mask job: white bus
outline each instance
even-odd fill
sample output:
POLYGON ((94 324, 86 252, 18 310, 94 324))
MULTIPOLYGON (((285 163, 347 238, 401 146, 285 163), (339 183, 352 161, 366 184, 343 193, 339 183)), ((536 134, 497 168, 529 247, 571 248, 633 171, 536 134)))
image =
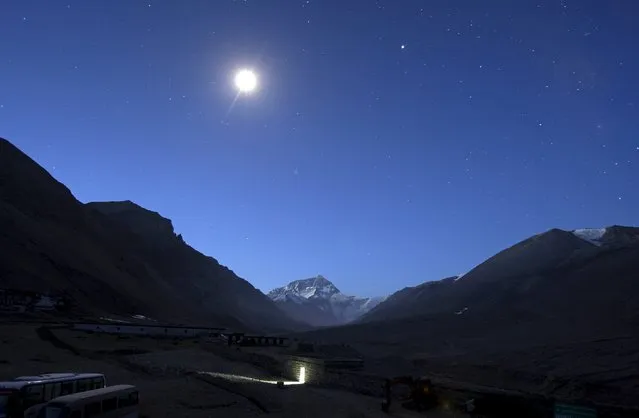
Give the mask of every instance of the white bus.
POLYGON ((82 392, 70 395, 62 396, 52 400, 42 407, 39 412, 37 418, 138 418, 139 393, 136 387, 131 385, 116 385, 99 389, 82 392))
POLYGON ((51 373, 33 376, 22 376, 10 381, 0 382, 0 418, 24 418, 26 411, 30 415, 37 412, 37 406, 63 395, 106 387, 106 379, 103 374, 95 373, 51 373))

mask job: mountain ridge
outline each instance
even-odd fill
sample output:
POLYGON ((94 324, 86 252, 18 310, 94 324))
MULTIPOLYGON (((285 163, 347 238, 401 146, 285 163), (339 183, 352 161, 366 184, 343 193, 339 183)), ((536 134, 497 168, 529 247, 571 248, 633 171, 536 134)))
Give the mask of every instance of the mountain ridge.
POLYGON ((130 201, 81 204, 69 189, 6 139, 0 138, 0 248, 0 287, 5 288, 62 293, 68 295, 85 315, 104 316, 111 314, 142 315, 173 323, 195 322, 241 329, 299 329, 304 327, 287 316, 261 292, 212 257, 208 257, 186 244, 180 235, 175 234, 171 221, 130 201))
POLYGON ((489 258, 460 278, 456 276, 401 289, 357 321, 343 326, 309 331, 294 336, 327 344, 349 343, 367 357, 367 372, 387 375, 416 374, 438 375, 455 380, 574 400, 579 399, 610 404, 637 405, 636 390, 639 385, 639 375, 635 371, 639 356, 639 300, 635 297, 639 292, 639 228, 615 225, 595 231, 576 230, 585 240, 573 231, 554 229, 525 239, 489 258))
POLYGON ((421 315, 446 314, 469 310, 469 304, 481 304, 510 287, 516 288, 515 283, 528 283, 520 286, 529 287, 538 285, 544 276, 551 275, 559 271, 569 271, 595 258, 620 249, 639 246, 639 228, 615 225, 606 228, 567 230, 553 228, 545 232, 531 236, 499 252, 478 265, 463 275, 423 283, 417 286, 405 288, 391 295, 383 302, 361 317, 357 322, 365 322, 404 318, 421 315))

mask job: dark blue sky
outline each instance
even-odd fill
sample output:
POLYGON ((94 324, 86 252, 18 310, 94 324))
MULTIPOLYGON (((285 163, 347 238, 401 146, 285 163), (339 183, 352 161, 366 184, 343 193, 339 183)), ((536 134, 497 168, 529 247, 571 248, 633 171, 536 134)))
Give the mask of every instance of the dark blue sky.
POLYGON ((639 53, 638 3, 632 0, 475 1, 326 0, 104 1, 4 0, 0 8, 0 135, 8 138, 68 186, 81 201, 130 200, 172 219, 176 228, 194 248, 213 256, 264 291, 321 272, 344 292, 366 296, 389 293, 401 287, 465 272, 489 256, 523 238, 556 226, 567 229, 636 223, 639 204, 639 53), (260 91, 234 101, 233 71, 244 66, 259 74, 260 91))

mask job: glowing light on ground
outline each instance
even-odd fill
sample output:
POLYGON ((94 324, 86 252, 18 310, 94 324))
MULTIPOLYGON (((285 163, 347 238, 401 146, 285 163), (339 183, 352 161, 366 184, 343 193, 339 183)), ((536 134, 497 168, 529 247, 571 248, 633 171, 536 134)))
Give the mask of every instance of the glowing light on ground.
POLYGON ((301 367, 300 368, 299 383, 302 384, 304 384, 306 380, 306 368, 303 366, 301 367))
POLYGON ((240 69, 236 74, 234 79, 235 85, 239 92, 247 94, 252 92, 256 90, 258 82, 256 74, 252 70, 246 69, 240 69))
POLYGON ((213 372, 198 372, 201 374, 208 375, 236 382, 246 382, 261 383, 277 385, 279 381, 280 382, 287 386, 290 385, 300 385, 305 383, 305 381, 291 381, 273 380, 253 378, 251 377, 232 374, 213 372))

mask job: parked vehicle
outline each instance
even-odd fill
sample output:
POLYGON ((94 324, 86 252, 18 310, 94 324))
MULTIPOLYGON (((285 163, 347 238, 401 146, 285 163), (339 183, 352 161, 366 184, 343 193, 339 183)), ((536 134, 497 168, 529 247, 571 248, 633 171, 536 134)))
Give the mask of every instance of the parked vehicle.
POLYGON ((39 412, 37 418, 138 418, 139 393, 136 387, 131 385, 116 385, 113 386, 62 396, 52 400, 42 407, 39 412))
POLYGON ((0 418, 20 418, 34 416, 42 405, 51 400, 60 396, 106 387, 106 379, 103 374, 95 373, 51 373, 39 375, 18 377, 11 381, 0 382, 0 418))

